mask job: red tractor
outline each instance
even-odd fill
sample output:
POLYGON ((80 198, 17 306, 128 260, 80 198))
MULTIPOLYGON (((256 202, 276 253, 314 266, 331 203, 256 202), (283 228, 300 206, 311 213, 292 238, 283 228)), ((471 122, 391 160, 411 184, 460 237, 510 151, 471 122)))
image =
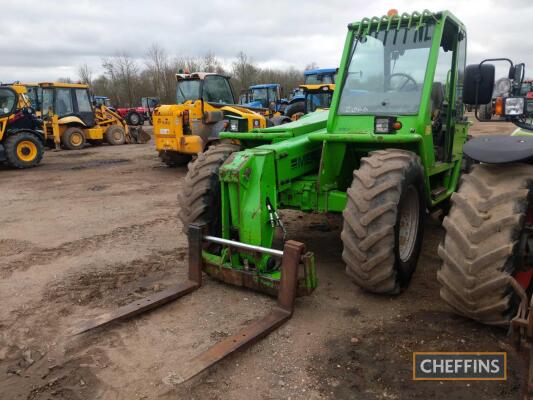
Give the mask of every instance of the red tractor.
POLYGON ((520 93, 521 95, 526 97, 526 110, 529 114, 533 113, 533 80, 524 80, 521 87, 521 91, 520 93))
POLYGON ((132 108, 117 108, 116 111, 120 116, 124 118, 129 125, 135 126, 139 125, 143 125, 145 121, 149 121, 150 125, 152 122, 152 114, 155 107, 160 104, 160 99, 153 97, 143 97, 141 100, 141 106, 132 108))

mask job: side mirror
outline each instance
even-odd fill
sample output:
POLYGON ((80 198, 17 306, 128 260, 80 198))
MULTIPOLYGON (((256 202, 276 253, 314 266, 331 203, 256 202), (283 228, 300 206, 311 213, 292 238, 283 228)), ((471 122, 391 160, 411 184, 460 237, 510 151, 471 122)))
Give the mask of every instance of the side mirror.
POLYGON ((465 67, 465 72, 463 88, 463 102, 468 105, 477 105, 486 104, 491 103, 495 80, 495 68, 493 64, 472 64, 465 67))

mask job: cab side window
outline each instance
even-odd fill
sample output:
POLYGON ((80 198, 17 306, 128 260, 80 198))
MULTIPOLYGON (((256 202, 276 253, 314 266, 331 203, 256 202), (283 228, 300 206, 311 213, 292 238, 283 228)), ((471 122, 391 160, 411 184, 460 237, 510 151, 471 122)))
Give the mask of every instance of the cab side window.
POLYGON ((57 89, 56 94, 56 115, 61 116, 74 113, 71 94, 71 90, 67 88, 60 88, 62 89, 57 89))

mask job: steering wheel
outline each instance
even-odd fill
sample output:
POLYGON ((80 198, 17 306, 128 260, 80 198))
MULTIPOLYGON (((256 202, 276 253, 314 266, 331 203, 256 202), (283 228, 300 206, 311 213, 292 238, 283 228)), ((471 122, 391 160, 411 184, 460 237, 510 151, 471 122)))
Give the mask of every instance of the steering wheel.
POLYGON ((393 77, 397 76, 405 79, 403 83, 403 84, 398 87, 398 91, 403 91, 403 90, 407 85, 410 81, 416 88, 417 83, 412 76, 409 75, 405 73, 394 73, 390 75, 390 81, 392 81, 393 77))

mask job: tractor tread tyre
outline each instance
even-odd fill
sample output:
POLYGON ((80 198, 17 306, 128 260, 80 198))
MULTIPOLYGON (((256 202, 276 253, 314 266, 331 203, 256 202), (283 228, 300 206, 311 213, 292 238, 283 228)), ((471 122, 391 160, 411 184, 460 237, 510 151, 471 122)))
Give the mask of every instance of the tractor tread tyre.
POLYGON ((507 326, 517 308, 511 284, 515 266, 515 262, 519 238, 524 226, 533 180, 533 166, 522 164, 494 165, 477 163, 469 174, 463 176, 459 190, 452 195, 450 214, 442 221, 446 232, 444 240, 437 250, 443 262, 436 276, 441 285, 440 296, 456 313, 488 325, 507 326))
POLYGON ((207 224, 209 233, 215 235, 220 235, 221 226, 220 225, 220 183, 218 175, 219 169, 230 156, 234 152, 239 151, 240 147, 234 144, 224 142, 211 146, 204 152, 199 154, 196 160, 189 164, 189 169, 184 181, 182 190, 178 195, 178 203, 180 207, 178 216, 183 226, 183 232, 187 234, 189 223, 196 222, 202 224, 207 224))
POLYGON ((300 113, 305 113, 305 102, 303 101, 298 101, 294 103, 287 106, 285 110, 284 115, 289 118, 291 118, 293 114, 300 113))
POLYGON ((144 124, 143 123, 143 118, 139 113, 135 111, 131 111, 130 113, 129 111, 125 118, 128 125, 135 126, 144 124), (135 120, 131 118, 135 116, 137 119, 137 121, 135 121, 135 120))
POLYGON ((346 272, 360 287, 370 292, 385 294, 398 294, 407 286, 416 266, 420 250, 423 232, 423 222, 425 210, 424 202, 423 169, 419 157, 412 152, 396 149, 372 151, 368 156, 361 159, 360 168, 354 171, 351 187, 347 191, 347 204, 343 212, 344 221, 341 236, 344 245, 342 257, 346 264, 346 272), (399 244, 400 205, 408 188, 416 190, 419 208, 413 245, 407 259, 402 261, 399 256, 399 244))
POLYGON ((105 138, 107 143, 111 145, 122 145, 126 143, 126 134, 125 130, 122 126, 118 125, 111 125, 106 129, 105 134, 105 138), (120 132, 121 134, 120 138, 115 138, 114 133, 116 132, 120 132))
POLYGON ((82 128, 77 127, 70 127, 65 130, 61 136, 60 140, 61 144, 65 149, 72 150, 82 150, 85 145, 86 140, 85 135, 82 128), (75 133, 80 134, 82 139, 79 145, 74 145, 71 141, 71 136, 75 133))
POLYGON ((178 153, 171 151, 159 151, 159 157, 163 163, 164 163, 169 167, 178 167, 186 165, 187 163, 191 161, 191 155, 178 153))
POLYGON ((28 132, 21 132, 8 136, 4 143, 5 149, 5 156, 8 165, 14 168, 21 169, 31 168, 37 166, 42 160, 44 152, 44 146, 40 139, 35 134, 28 132), (27 162, 19 158, 17 154, 17 145, 23 141, 31 141, 36 146, 37 152, 36 157, 31 162, 27 162))

